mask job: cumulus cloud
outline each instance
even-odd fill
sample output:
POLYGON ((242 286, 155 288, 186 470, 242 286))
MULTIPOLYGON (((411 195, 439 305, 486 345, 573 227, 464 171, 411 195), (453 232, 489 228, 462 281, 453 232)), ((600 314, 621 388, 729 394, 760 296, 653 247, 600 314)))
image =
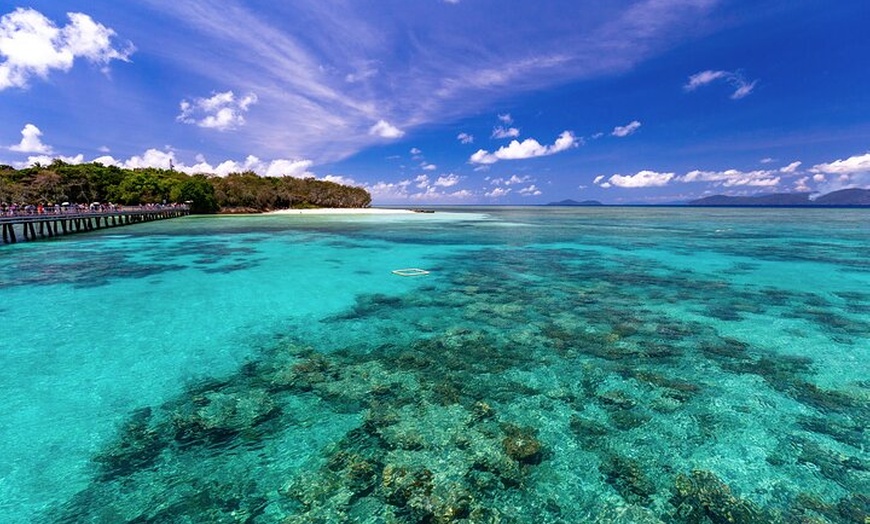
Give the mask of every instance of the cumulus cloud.
POLYGON ((245 124, 244 114, 258 101, 256 94, 250 93, 238 99, 232 90, 215 94, 208 98, 195 98, 191 101, 183 100, 180 104, 181 113, 176 117, 177 121, 189 124, 194 124, 200 127, 216 129, 222 131, 234 129, 245 124))
POLYGON ((860 155, 855 155, 845 159, 839 159, 832 162, 814 165, 809 171, 814 173, 813 180, 819 184, 818 189, 823 192, 829 192, 852 187, 870 187, 870 152, 860 155))
POLYGON ((437 166, 433 164, 424 162, 420 165, 421 169, 428 171, 433 171, 437 169, 437 166))
POLYGON ((716 185, 721 185, 725 187, 745 186, 758 187, 770 187, 778 185, 781 181, 781 177, 775 176, 775 171, 767 170, 743 171, 735 169, 729 169, 722 171, 712 171, 694 170, 689 172, 678 180, 682 182, 712 182, 716 185))
POLYGON ((457 185, 460 181, 460 177, 457 175, 451 173, 449 174, 438 177, 434 183, 435 186, 442 187, 451 187, 457 185))
POLYGON ((632 134, 641 127, 641 122, 635 120, 624 126, 618 126, 614 128, 611 134, 613 136, 620 137, 624 137, 628 136, 632 134))
POLYGON ((513 119, 511 115, 509 113, 507 114, 499 114, 498 117, 499 120, 506 125, 509 125, 513 123, 513 119))
POLYGON ((522 188, 518 190, 518 194, 525 196, 540 196, 542 193, 540 189, 533 184, 529 186, 522 188))
POLYGON ((68 164, 80 164, 84 162, 84 154, 79 154, 75 156, 51 155, 41 155, 29 156, 25 162, 19 162, 14 164, 14 166, 20 169, 38 164, 43 165, 48 165, 56 160, 60 160, 68 164))
POLYGON ((795 161, 786 166, 779 169, 779 172, 789 174, 795 173, 799 167, 803 163, 799 161, 795 161))
POLYGON ((26 153, 49 154, 52 152, 52 148, 41 141, 42 132, 38 127, 28 122, 21 132, 22 138, 19 144, 13 145, 8 148, 12 151, 26 153))
POLYGON ((28 8, 20 8, 0 18, 0 63, 0 91, 10 87, 27 88, 32 77, 47 78, 52 70, 69 71, 78 57, 103 67, 104 72, 112 60, 127 61, 135 49, 129 42, 122 48, 116 47, 112 41, 116 34, 113 30, 96 22, 87 15, 80 13, 68 13, 69 22, 65 27, 60 27, 36 10, 28 8))
POLYGON ((741 72, 737 71, 720 71, 706 70, 690 76, 688 81, 684 86, 684 90, 689 91, 693 91, 700 87, 721 79, 731 85, 735 89, 730 98, 737 100, 743 98, 749 95, 754 89, 757 84, 758 80, 749 81, 745 79, 741 72))
MULTIPOLYGON (((259 175, 272 177, 291 176, 298 178, 316 177, 314 173, 310 172, 313 162, 306 159, 274 159, 266 162, 253 155, 249 155, 243 161, 225 160, 217 164, 210 163, 201 155, 197 156, 196 163, 187 164, 178 159, 173 149, 162 149, 150 148, 140 155, 135 155, 125 160, 106 155, 95 158, 89 161, 128 169, 145 168, 172 169, 189 174, 203 173, 224 176, 236 172, 251 171, 259 175)), ((74 157, 58 156, 30 156, 27 161, 15 165, 20 168, 27 167, 36 163, 49 164, 56 158, 70 164, 79 164, 85 162, 84 155, 80 154, 74 157)))
POLYGON ((502 126, 498 126, 493 129, 491 137, 496 139, 513 138, 519 137, 520 133, 519 128, 511 127, 507 128, 502 126))
POLYGON ((497 198, 502 197, 507 195, 511 192, 511 188, 497 187, 491 191, 484 194, 485 197, 492 198, 497 198))
POLYGON ((541 145, 537 140, 530 138, 520 142, 516 140, 511 141, 509 145, 501 147, 493 153, 480 149, 470 157, 469 162, 477 164, 492 164, 501 160, 514 160, 531 158, 552 155, 569 149, 579 144, 578 139, 569 131, 564 131, 556 140, 552 145, 541 145))
POLYGON ((809 192, 813 190, 806 183, 811 179, 806 176, 798 179, 794 182, 794 187, 796 191, 805 192, 809 192))
POLYGON ((662 173, 649 170, 643 170, 633 175, 625 175, 615 174, 609 177, 606 182, 602 182, 603 176, 596 177, 595 183, 602 187, 608 187, 615 186, 625 188, 634 188, 659 187, 667 185, 671 180, 675 178, 675 173, 662 173))
POLYGON ((397 182, 390 182, 380 181, 373 184, 360 184, 350 179, 344 178, 345 182, 364 188, 371 194, 374 201, 387 203, 392 202, 424 201, 431 202, 456 202, 465 201, 474 195, 471 191, 465 190, 444 191, 445 188, 450 187, 458 183, 459 179, 456 175, 450 174, 438 178, 434 184, 430 184, 430 178, 426 175, 421 175, 412 180, 408 179, 397 182))
POLYGON ((850 175, 870 172, 870 152, 865 154, 853 156, 846 159, 841 159, 828 163, 818 164, 812 167, 810 171, 814 173, 838 175, 850 175))
POLYGON ((463 132, 462 132, 457 135, 457 140, 458 140, 463 144, 468 144, 473 143, 474 139, 473 135, 463 132))
POLYGON ((402 137, 405 132, 401 130, 382 119, 380 120, 369 129, 369 134, 383 138, 394 139, 402 137))
POLYGON ((499 178, 495 178, 489 181, 493 185, 513 185, 526 183, 532 181, 532 178, 529 176, 524 176, 512 175, 509 179, 499 178))

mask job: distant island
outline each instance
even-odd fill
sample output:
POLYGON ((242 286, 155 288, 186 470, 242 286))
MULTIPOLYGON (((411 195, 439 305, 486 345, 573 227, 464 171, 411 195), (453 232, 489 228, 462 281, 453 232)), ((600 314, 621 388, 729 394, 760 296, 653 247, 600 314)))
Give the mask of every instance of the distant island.
POLYGON ((813 198, 811 193, 802 192, 798 193, 781 193, 740 197, 736 196, 716 195, 690 201, 686 204, 694 206, 765 206, 808 207, 843 206, 870 206, 870 189, 851 188, 836 191, 813 198))
POLYGON ((552 202, 544 205, 549 206, 570 206, 574 207, 581 206, 600 206, 604 205, 600 202, 595 200, 587 200, 579 202, 571 199, 568 199, 557 202, 552 202))

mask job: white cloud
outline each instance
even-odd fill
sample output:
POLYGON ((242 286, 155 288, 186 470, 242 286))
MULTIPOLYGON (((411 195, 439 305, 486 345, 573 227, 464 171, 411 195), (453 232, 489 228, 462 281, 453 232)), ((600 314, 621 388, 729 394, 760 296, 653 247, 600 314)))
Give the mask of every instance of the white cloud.
POLYGON ((184 100, 180 103, 181 113, 176 117, 178 121, 189 124, 195 124, 200 127, 216 129, 222 131, 234 129, 245 124, 244 114, 248 111, 250 106, 258 102, 256 94, 250 93, 238 99, 231 90, 226 92, 216 93, 208 98, 196 98, 192 101, 184 100))
POLYGON ((493 129, 491 137, 498 139, 510 138, 514 138, 519 137, 520 133, 519 129, 514 127, 506 128, 502 126, 498 126, 493 129))
POLYGON ((496 178, 489 181, 493 185, 513 185, 526 183, 532 181, 531 177, 526 175, 521 177, 517 175, 512 175, 509 179, 500 178, 496 178))
POLYGON ((420 165, 421 169, 428 171, 433 171, 437 169, 437 166, 433 164, 424 162, 420 165))
POLYGON ((845 159, 839 159, 832 162, 814 165, 809 171, 814 173, 813 180, 819 184, 818 190, 824 193, 852 187, 870 187, 870 152, 860 155, 855 155, 845 159))
POLYGON ((624 126, 618 126, 614 128, 611 134, 613 136, 620 137, 624 137, 628 136, 632 134, 641 127, 641 123, 636 120, 624 126))
POLYGON ((846 159, 841 159, 828 163, 817 164, 811 168, 811 172, 816 173, 839 175, 850 175, 870 172, 870 152, 865 154, 853 156, 846 159))
POLYGON ((69 24, 60 28, 38 11, 27 8, 20 8, 0 18, 0 57, 5 58, 0 64, 0 91, 10 87, 26 88, 32 77, 47 78, 52 70, 67 71, 71 69, 76 58, 80 57, 105 68, 111 60, 127 61, 134 48, 129 42, 124 49, 116 49, 111 42, 116 33, 111 29, 93 21, 89 16, 81 13, 68 13, 69 24))
POLYGON ((419 155, 422 153, 422 152, 423 151, 418 148, 414 147, 409 150, 410 154, 415 155, 413 156, 419 155))
POLYGON ((781 181, 781 177, 775 175, 776 171, 766 170, 758 170, 745 172, 735 169, 729 169, 722 171, 710 171, 694 170, 679 178, 679 181, 688 183, 695 182, 712 182, 716 185, 721 185, 725 187, 745 186, 758 187, 770 187, 778 185, 781 181))
POLYGON ((428 188, 430 184, 430 179, 426 174, 417 176, 414 180, 415 186, 420 189, 424 189, 428 188))
POLYGON ((577 138, 569 131, 564 131, 556 140, 553 145, 546 146, 542 145, 534 139, 530 138, 520 142, 516 140, 511 141, 508 146, 503 146, 493 153, 480 149, 469 158, 470 162, 477 164, 492 164, 500 160, 511 160, 524 159, 552 155, 569 149, 576 146, 579 143, 577 138))
POLYGON ((350 186, 361 186, 358 182, 352 178, 341 175, 326 175, 320 179, 322 180, 338 184, 350 186))
POLYGON ((729 73, 722 71, 718 71, 706 70, 708 71, 703 71, 690 76, 688 83, 684 87, 685 90, 692 91, 699 87, 710 83, 720 78, 725 78, 729 73))
POLYGON ((471 163, 480 164, 492 164, 498 161, 498 158, 494 155, 485 150, 481 149, 470 156, 469 160, 471 163))
POLYGON ((468 144, 473 143, 474 139, 474 137, 468 133, 462 132, 457 135, 457 140, 458 140, 463 144, 468 144))
MULTIPOLYGON (((657 187, 665 186, 675 177, 675 173, 661 173, 649 170, 643 170, 633 175, 625 175, 615 174, 610 176, 607 183, 614 186, 626 188, 634 188, 657 187)), ((603 184, 598 184, 603 187, 603 184)))
POLYGON ((762 158, 760 161, 760 163, 765 164, 771 163, 775 161, 776 160, 770 157, 765 157, 767 158, 762 158))
POLYGON ((26 153, 51 154, 52 150, 50 146, 43 144, 40 138, 42 134, 41 130, 35 125, 29 123, 21 130, 22 139, 20 143, 9 147, 11 151, 26 153))
POLYGON ((509 113, 507 114, 500 114, 498 115, 498 119, 506 125, 509 125, 513 123, 513 119, 511 115, 509 113))
POLYGON ((435 186, 442 187, 452 187, 460 182, 460 177, 456 175, 451 173, 451 174, 440 176, 434 183, 435 186))
MULTIPOLYGON (((152 148, 147 150, 141 155, 135 155, 125 160, 120 160, 108 155, 100 156, 89 161, 130 169, 143 168, 173 169, 189 174, 203 173, 224 176, 234 172, 252 171, 261 176, 292 176, 298 178, 316 177, 309 169, 314 163, 309 159, 276 159, 269 161, 264 161, 253 155, 249 155, 244 161, 225 160, 216 165, 211 164, 201 155, 197 155, 195 164, 186 164, 178 159, 175 152, 170 149, 163 150, 152 148)), ((70 164, 79 164, 85 162, 84 155, 80 154, 74 157, 58 156, 30 156, 27 161, 15 164, 20 168, 27 167, 36 162, 43 164, 49 164, 56 158, 70 164)))
POLYGON ((265 169, 260 168, 260 172, 265 176, 275 177, 286 176, 290 176, 298 178, 303 178, 314 175, 307 170, 312 166, 313 162, 309 160, 296 160, 278 159, 270 161, 265 169))
POLYGON ((25 162, 14 163, 15 167, 22 168, 28 167, 38 163, 41 165, 48 165, 57 159, 69 164, 80 164, 84 162, 84 157, 81 153, 72 157, 60 155, 43 155, 29 156, 25 162))
POLYGON ((805 192, 809 192, 813 190, 806 184, 810 178, 805 176, 800 178, 795 181, 794 186, 796 191, 805 192))
POLYGON ((598 185, 606 178, 605 175, 600 175, 596 176, 594 180, 593 179, 593 184, 598 185))
POLYGON ((512 190, 509 188, 496 187, 491 191, 484 194, 485 197, 492 198, 497 198, 502 197, 508 195, 512 190))
POLYGON ((789 174, 795 173, 799 167, 803 163, 799 161, 795 161, 786 166, 779 169, 779 172, 789 174))
POLYGON ((403 137, 404 132, 384 120, 380 120, 369 129, 369 135, 376 136, 383 138, 393 139, 403 137))
POLYGON ((684 86, 684 90, 689 91, 693 91, 699 87, 703 86, 720 79, 724 80, 732 86, 735 90, 729 98, 738 99, 743 98, 751 93, 757 84, 758 80, 748 81, 744 78, 741 72, 737 71, 732 72, 728 71, 717 71, 707 70, 692 75, 684 86))
POLYGON ((523 196, 540 196, 542 193, 540 189, 536 187, 533 183, 532 185, 518 190, 518 193, 523 196))

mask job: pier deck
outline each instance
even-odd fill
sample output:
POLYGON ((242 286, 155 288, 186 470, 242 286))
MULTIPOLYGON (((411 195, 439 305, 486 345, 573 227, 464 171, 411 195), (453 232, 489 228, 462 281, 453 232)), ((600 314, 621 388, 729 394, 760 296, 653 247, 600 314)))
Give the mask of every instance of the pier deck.
POLYGON ((0 228, 2 228, 2 244, 11 244, 23 240, 34 240, 51 238, 76 233, 172 218, 189 215, 189 206, 146 207, 127 207, 116 210, 65 210, 58 212, 51 212, 27 214, 22 213, 11 216, 0 216, 0 228))

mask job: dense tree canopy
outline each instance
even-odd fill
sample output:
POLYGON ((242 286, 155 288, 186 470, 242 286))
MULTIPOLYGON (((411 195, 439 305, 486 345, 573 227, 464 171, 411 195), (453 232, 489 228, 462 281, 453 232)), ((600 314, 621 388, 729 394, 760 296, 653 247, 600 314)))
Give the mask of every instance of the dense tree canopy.
POLYGON ((292 177, 261 177, 252 172, 234 173, 225 177, 203 174, 190 175, 172 170, 150 168, 127 169, 95 163, 83 164, 68 164, 58 159, 47 166, 36 164, 28 168, 17 170, 10 166, 0 165, 0 202, 39 203, 75 203, 110 202, 126 205, 172 202, 190 204, 194 213, 205 213, 241 211, 262 211, 299 207, 368 207, 371 202, 370 194, 363 189, 310 178, 301 179, 292 177))

